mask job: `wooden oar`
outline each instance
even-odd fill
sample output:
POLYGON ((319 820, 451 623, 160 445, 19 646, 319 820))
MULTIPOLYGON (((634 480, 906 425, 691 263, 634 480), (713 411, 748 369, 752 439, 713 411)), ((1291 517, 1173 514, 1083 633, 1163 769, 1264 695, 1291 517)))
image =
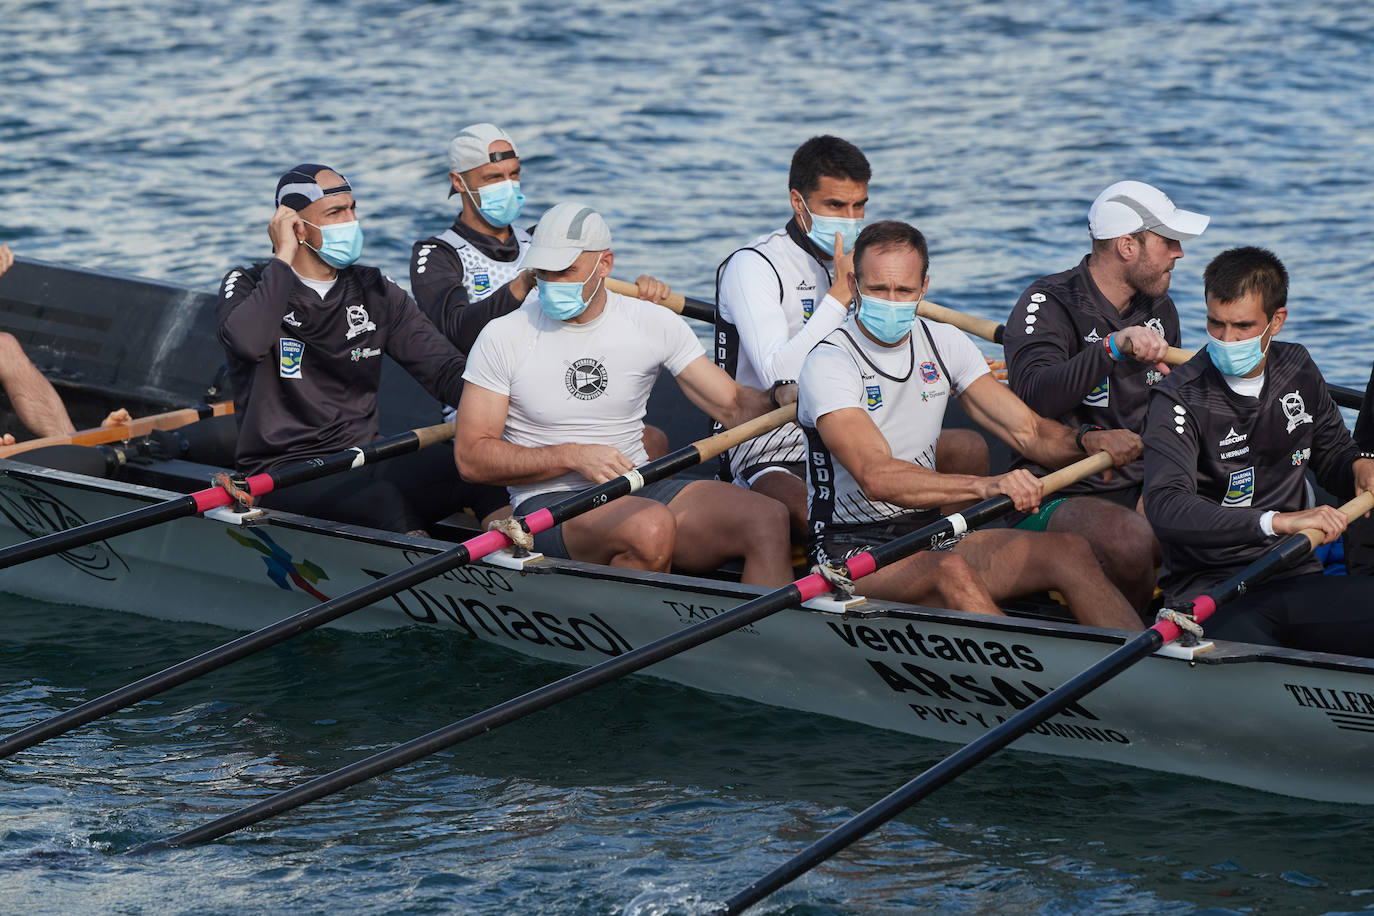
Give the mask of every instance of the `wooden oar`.
POLYGON ((38 448, 56 445, 76 445, 91 446, 127 440, 146 435, 156 430, 170 430, 179 428, 199 420, 233 413, 233 401, 222 401, 193 408, 185 408, 139 418, 105 427, 100 427, 79 431, 70 435, 51 436, 19 442, 13 445, 0 447, 0 459, 38 448))
MULTIPOLYGON (((116 516, 46 535, 0 549, 0 569, 65 551, 164 522, 197 514, 233 503, 234 499, 225 488, 215 486, 116 516)), ((453 437, 453 422, 408 431, 366 445, 340 451, 323 458, 304 461, 247 478, 245 489, 253 496, 260 496, 278 489, 412 452, 453 437)))
MULTIPOLYGON (((717 914, 739 913, 859 839, 1052 717, 1074 702, 1181 635, 1179 627, 1163 619, 1097 663, 1049 693, 835 829, 779 867, 729 899, 717 914)), ((1202 624, 1222 605, 1302 558, 1324 539, 1322 531, 1305 528, 1208 593, 1193 601, 1193 616, 1202 624)), ((1374 494, 1364 493, 1340 508, 1351 521, 1374 508, 1374 494)))
MULTIPOLYGON (((677 293, 671 293, 667 299, 658 303, 681 315, 709 323, 715 322, 715 307, 710 303, 700 300, 689 298, 677 293)), ((607 278, 605 285, 608 290, 619 294, 638 298, 638 287, 634 284, 612 278, 607 278)))
MULTIPOLYGON (((255 653, 301 633, 309 631, 449 571, 509 546, 513 542, 503 533, 493 529, 395 573, 120 688, 49 719, 0 739, 0 759, 255 653)), ((583 490, 519 520, 531 534, 536 534, 640 488, 709 459, 738 444, 791 421, 795 416, 795 404, 790 404, 731 429, 685 447, 596 486, 583 490)), ((451 432, 451 423, 439 428, 451 432)))
MULTIPOLYGON (((191 830, 135 849, 134 853, 205 842, 341 790, 566 700, 803 602, 826 594, 832 588, 823 576, 814 573, 731 610, 586 669, 389 750, 374 755, 191 830)), ((1013 501, 1005 495, 985 500, 962 512, 947 516, 912 533, 846 560, 844 566, 850 579, 857 579, 931 546, 933 539, 961 534, 1012 511, 1013 501)), ((1113 466, 1105 451, 1045 476, 1041 485, 1046 496, 1073 482, 1113 466)))

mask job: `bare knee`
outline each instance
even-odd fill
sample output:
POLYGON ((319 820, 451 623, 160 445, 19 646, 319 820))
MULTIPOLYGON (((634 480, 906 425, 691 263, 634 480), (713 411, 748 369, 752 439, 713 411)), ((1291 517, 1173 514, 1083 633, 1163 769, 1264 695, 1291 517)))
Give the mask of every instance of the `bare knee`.
POLYGON ((622 553, 635 557, 647 567, 665 570, 669 568, 675 543, 676 529, 675 519, 667 507, 657 503, 652 503, 630 517, 621 528, 622 553))
POLYGON ((945 429, 941 433, 936 445, 936 469, 941 473, 950 473, 967 474, 975 476, 987 476, 990 471, 990 453, 986 440, 977 431, 965 429, 945 429))

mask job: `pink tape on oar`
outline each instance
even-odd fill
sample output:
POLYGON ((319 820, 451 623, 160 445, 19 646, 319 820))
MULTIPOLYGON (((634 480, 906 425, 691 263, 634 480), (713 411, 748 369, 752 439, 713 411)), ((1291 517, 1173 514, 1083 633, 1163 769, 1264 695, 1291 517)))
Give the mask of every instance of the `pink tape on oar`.
POLYGON ((539 510, 524 517, 525 524, 531 534, 536 534, 551 529, 555 524, 555 520, 550 510, 546 508, 539 510))
MULTIPOLYGON (((212 509, 228 506, 235 500, 224 488, 216 486, 191 494, 196 506, 196 513, 200 514, 212 509)), ((247 489, 254 497, 264 495, 275 489, 275 482, 269 473, 260 473, 246 479, 247 489)))
POLYGON ((508 546, 512 543, 505 534, 497 530, 491 530, 463 542, 461 546, 467 549, 470 559, 477 560, 508 546))
MULTIPOLYGON (((1206 595, 1201 595, 1193 600, 1193 617, 1198 623, 1202 623, 1216 612, 1217 607, 1213 599, 1206 595)), ((1178 626, 1169 620, 1160 620, 1151 628, 1162 635, 1165 646, 1183 634, 1178 626)))

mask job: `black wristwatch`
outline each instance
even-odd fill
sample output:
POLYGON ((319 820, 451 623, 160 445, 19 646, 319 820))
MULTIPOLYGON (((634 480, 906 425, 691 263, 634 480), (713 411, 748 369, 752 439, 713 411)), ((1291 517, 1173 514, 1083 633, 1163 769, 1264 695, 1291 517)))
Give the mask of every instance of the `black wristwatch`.
POLYGON ((1102 431, 1107 428, 1099 425, 1084 423, 1078 429, 1075 438, 1075 443, 1078 449, 1087 453, 1083 443, 1083 439, 1086 434, 1093 431, 1102 431))
POLYGON ((795 379, 776 380, 770 387, 768 391, 769 397, 771 402, 776 409, 782 406, 778 401, 776 395, 778 389, 786 385, 797 383, 795 379))

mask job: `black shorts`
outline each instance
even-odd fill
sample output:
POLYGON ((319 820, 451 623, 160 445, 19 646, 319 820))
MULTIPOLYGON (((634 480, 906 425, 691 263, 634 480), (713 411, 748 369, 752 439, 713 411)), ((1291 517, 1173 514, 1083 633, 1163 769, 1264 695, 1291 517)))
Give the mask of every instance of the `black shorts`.
POLYGON ((509 503, 505 488, 466 482, 459 477, 450 448, 439 444, 409 455, 399 456, 371 466, 335 474, 267 494, 260 501, 264 507, 340 522, 399 532, 424 530, 450 514, 469 509, 480 519, 509 503))
POLYGON ((759 477, 768 472, 777 471, 787 472, 798 478, 805 483, 807 479, 807 470, 805 461, 786 462, 782 461, 771 461, 752 464, 736 473, 734 482, 742 486, 751 487, 753 482, 759 477))
POLYGON ((1374 658, 1374 578, 1310 573, 1256 586, 1245 594, 1222 606, 1203 626, 1207 636, 1220 639, 1374 658))
MULTIPOLYGON (((862 525, 828 526, 820 537, 813 537, 807 545, 808 557, 812 563, 823 564, 838 563, 926 526, 940 519, 940 513, 935 511, 920 511, 897 517, 888 521, 862 525)), ((947 550, 956 545, 963 536, 953 536, 942 540, 932 549, 947 550)))
POLYGON ((1065 501, 1082 497, 1098 498, 1121 505, 1133 511, 1137 508, 1142 491, 1141 484, 1129 488, 1092 493, 1076 493, 1065 496, 1053 495, 1043 503, 1041 509, 1027 512, 1014 510, 1003 518, 1005 527, 1015 528, 1028 518, 1048 508, 1050 511, 1042 521, 1042 525, 1033 530, 1045 530, 1044 525, 1048 524, 1050 514, 1065 501))
MULTIPOLYGON (((668 478, 645 485, 632 496, 654 500, 666 506, 685 487, 695 481, 688 479, 668 478)), ((570 558, 562 535, 561 524, 534 536, 535 550, 549 557, 570 558)), ((521 517, 553 505, 573 495, 577 491, 551 491, 527 498, 514 508, 514 516, 521 517)))

